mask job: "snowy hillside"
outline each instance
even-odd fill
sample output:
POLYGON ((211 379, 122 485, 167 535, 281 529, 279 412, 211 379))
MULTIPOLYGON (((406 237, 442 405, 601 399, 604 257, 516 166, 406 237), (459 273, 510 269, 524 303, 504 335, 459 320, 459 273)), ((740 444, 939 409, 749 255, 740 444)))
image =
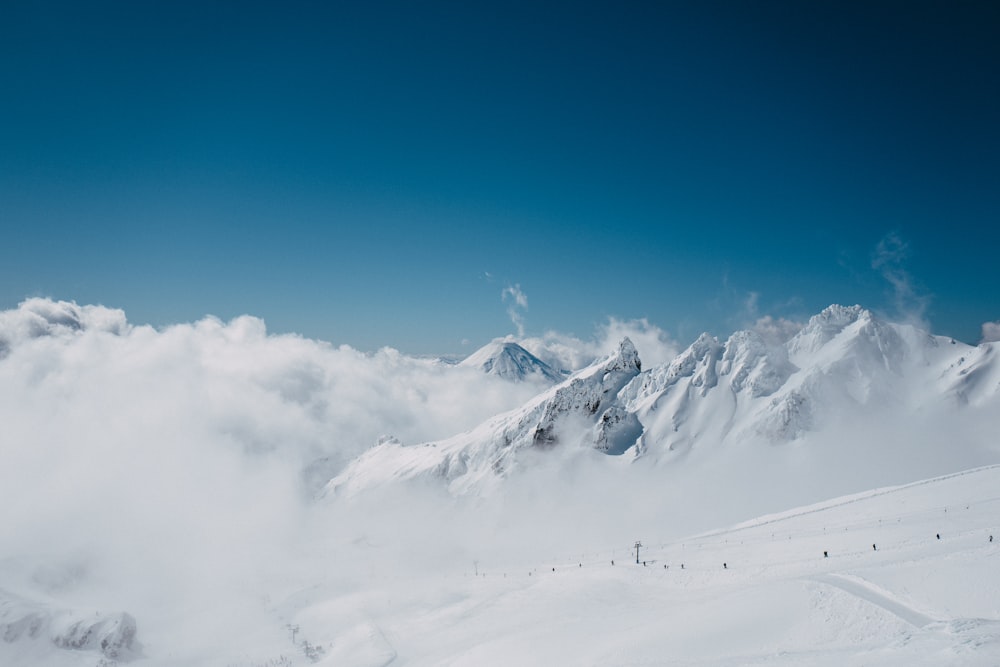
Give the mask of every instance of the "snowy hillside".
POLYGON ((488 374, 515 381, 537 378, 550 382, 558 382, 564 379, 564 375, 533 355, 516 342, 506 339, 497 339, 483 347, 462 361, 459 365, 481 369, 488 374))
POLYGON ((328 664, 380 665, 392 660, 405 665, 701 665, 995 665, 1000 663, 1000 577, 999 468, 991 467, 899 487, 881 489, 761 518, 722 530, 662 541, 645 534, 637 565, 633 545, 627 542, 610 549, 581 544, 580 550, 542 560, 483 560, 460 575, 445 576, 426 587, 404 579, 386 583, 381 591, 364 591, 330 605, 336 585, 290 601, 288 611, 317 642, 329 641, 332 651, 328 664), (351 617, 351 606, 369 609, 367 618, 351 617), (353 628, 348 632, 332 630, 339 621, 353 628))
MULTIPOLYGON (((753 330, 735 332, 724 343, 705 333, 672 361, 640 372, 640 363, 629 341, 612 357, 580 372, 522 407, 450 439, 412 446, 394 443, 371 449, 330 482, 327 490, 350 494, 387 481, 425 476, 442 478, 453 492, 481 493, 495 486, 499 478, 510 474, 526 449, 547 449, 558 443, 581 450, 592 449, 650 466, 675 464, 686 458, 725 460, 733 455, 728 450, 758 447, 763 457, 771 457, 776 446, 792 457, 816 440, 850 434, 852 442, 858 443, 859 429, 871 423, 871 439, 858 451, 845 445, 852 458, 844 463, 869 469, 888 450, 901 454, 899 468, 886 478, 871 477, 872 484, 885 484, 940 472, 907 455, 900 445, 887 443, 884 429, 917 424, 925 420, 953 436, 963 433, 962 441, 937 445, 950 448, 951 470, 995 461, 995 443, 988 435, 1000 431, 1000 375, 995 342, 973 347, 924 332, 912 326, 881 321, 863 307, 831 306, 816 315, 789 340, 778 340, 753 330), (986 420, 990 428, 967 430, 968 421, 986 420)), ((855 489, 832 487, 829 493, 846 492, 855 489)))
POLYGON ((93 633, 46 604, 28 604, 6 593, 0 601, 0 664, 70 667, 134 664, 304 667, 310 665, 377 667, 384 665, 482 667, 497 665, 786 665, 991 666, 1000 663, 1000 595, 999 466, 990 466, 940 478, 856 494, 689 536, 662 535, 654 524, 646 527, 637 558, 633 541, 572 544, 557 552, 525 542, 513 554, 488 549, 474 562, 418 563, 419 549, 402 558, 385 543, 360 542, 352 535, 318 534, 290 568, 258 573, 255 614, 239 613, 236 622, 199 611, 185 625, 201 627, 200 641, 192 641, 190 632, 166 633, 152 621, 140 648, 130 616, 92 618, 93 633))
POLYGON ((317 642, 330 641, 330 664, 380 665, 392 660, 405 665, 705 665, 994 665, 1000 663, 1000 582, 996 567, 1000 546, 997 518, 1000 469, 994 467, 896 488, 883 489, 789 511, 709 533, 664 541, 646 535, 637 565, 631 543, 601 549, 585 548, 554 558, 521 562, 483 561, 460 576, 445 576, 426 587, 401 579, 330 605, 337 592, 336 585, 290 600, 288 611, 317 642), (352 617, 351 605, 368 609, 366 618, 352 617), (352 628, 348 632, 333 630, 338 622, 352 628))

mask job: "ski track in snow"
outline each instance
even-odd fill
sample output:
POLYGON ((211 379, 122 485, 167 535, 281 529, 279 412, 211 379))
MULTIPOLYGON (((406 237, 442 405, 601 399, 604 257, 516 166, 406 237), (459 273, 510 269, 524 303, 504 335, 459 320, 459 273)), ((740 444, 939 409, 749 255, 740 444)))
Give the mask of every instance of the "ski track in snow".
MULTIPOLYGON (((916 482, 856 494, 837 500, 820 503, 803 508, 766 516, 728 528, 706 532, 688 539, 697 539, 732 534, 742 531, 816 514, 881 497, 945 481, 1000 469, 1000 463, 976 468, 916 482)), ((1000 500, 1000 496, 990 498, 980 499, 976 503, 990 502, 996 500, 1000 500)), ((945 509, 947 506, 941 506, 928 509, 945 509)))
POLYGON ((832 586, 882 608, 918 628, 923 628, 937 621, 916 609, 907 605, 895 596, 874 584, 856 576, 835 573, 810 578, 814 581, 832 586))

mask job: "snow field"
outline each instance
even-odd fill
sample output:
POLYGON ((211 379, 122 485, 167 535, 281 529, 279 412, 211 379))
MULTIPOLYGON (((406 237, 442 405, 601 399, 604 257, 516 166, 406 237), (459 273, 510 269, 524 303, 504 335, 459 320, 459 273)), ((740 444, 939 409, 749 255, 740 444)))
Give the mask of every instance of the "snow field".
MULTIPOLYGON (((401 537, 404 556, 384 542, 324 539, 246 583, 246 593, 204 608, 189 608, 185 619, 137 617, 142 665, 225 665, 233 667, 371 666, 612 665, 1000 665, 1000 492, 1000 465, 899 487, 878 489, 675 540, 658 540, 651 525, 636 566, 632 544, 569 551, 552 558, 524 543, 495 561, 488 552, 466 562, 437 562, 420 546, 435 519, 401 537)), ((55 650, 46 638, 0 642, 0 664, 74 667, 116 664, 94 651, 55 650)))
POLYGON ((289 599, 284 612, 331 649, 324 665, 689 665, 994 665, 1000 663, 1000 542, 988 542, 1000 517, 1000 467, 991 467, 911 485, 856 495, 676 541, 653 542, 639 551, 646 565, 637 565, 629 545, 546 560, 526 568, 523 563, 478 563, 467 572, 421 578, 393 577, 373 581, 350 596, 311 601, 289 599))

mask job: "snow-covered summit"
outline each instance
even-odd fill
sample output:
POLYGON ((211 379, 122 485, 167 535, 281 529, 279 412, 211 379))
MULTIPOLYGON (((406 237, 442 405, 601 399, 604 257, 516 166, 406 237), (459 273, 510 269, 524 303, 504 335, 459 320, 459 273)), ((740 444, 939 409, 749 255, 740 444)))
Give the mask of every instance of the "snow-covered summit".
POLYGON ((909 346, 900 331, 907 325, 895 325, 877 318, 869 311, 857 305, 849 307, 835 305, 829 307, 809 320, 805 327, 788 342, 788 352, 791 359, 804 365, 819 359, 809 359, 818 355, 834 362, 841 358, 850 357, 861 363, 870 364, 898 371, 898 366, 910 353, 909 346))
POLYGON ((516 381, 520 381, 535 377, 541 378, 550 382, 558 382, 565 379, 564 375, 535 356, 513 340, 507 339, 496 339, 481 348, 462 361, 459 365, 482 369, 485 373, 516 381))
POLYGON ((845 306, 834 304, 810 318, 807 323, 792 340, 789 344, 790 352, 808 352, 817 350, 843 331, 847 327, 860 321, 864 323, 871 322, 873 317, 871 313, 859 305, 845 306))

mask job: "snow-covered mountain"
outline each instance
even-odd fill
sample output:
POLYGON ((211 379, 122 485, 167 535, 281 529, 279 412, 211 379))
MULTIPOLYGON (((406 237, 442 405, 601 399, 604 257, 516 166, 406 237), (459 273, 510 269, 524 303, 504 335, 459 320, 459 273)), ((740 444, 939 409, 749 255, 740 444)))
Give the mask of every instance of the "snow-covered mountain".
POLYGON ((561 382, 566 376, 533 355, 516 342, 508 339, 496 339, 481 348, 462 361, 459 365, 482 369, 485 373, 516 381, 521 381, 533 378, 541 378, 550 382, 561 382))
POLYGON ((409 446, 394 442, 378 445, 357 459, 327 484, 327 493, 352 493, 393 480, 429 476, 443 478, 453 493, 482 492, 515 469, 522 450, 544 450, 560 443, 633 459, 674 462, 699 449, 707 457, 713 450, 755 443, 762 446, 795 442, 867 419, 906 419, 908 415, 933 414, 960 421, 962 411, 1000 405, 1000 373, 994 342, 974 347, 924 332, 912 325, 886 322, 862 307, 833 305, 816 315, 791 338, 783 341, 756 330, 737 331, 724 342, 705 333, 672 361, 643 371, 635 349, 627 338, 611 357, 580 371, 522 407, 491 419, 470 431, 442 441, 409 446))
POLYGON ((615 354, 578 372, 560 384, 541 394, 522 407, 490 419, 473 430, 442 441, 409 446, 392 439, 381 442, 350 464, 346 470, 327 484, 327 492, 351 492, 396 479, 407 479, 425 475, 439 476, 453 484, 453 491, 460 492, 487 486, 501 477, 514 465, 519 451, 528 448, 544 449, 555 445, 566 438, 567 433, 577 436, 575 426, 586 423, 593 431, 594 443, 602 437, 609 449, 618 447, 622 426, 616 419, 613 405, 620 390, 640 372, 640 361, 632 342, 625 338, 615 354))
POLYGON ((887 323, 859 306, 847 307, 833 305, 818 314, 787 342, 770 341, 755 331, 737 331, 724 343, 705 334, 670 364, 656 368, 629 385, 619 398, 626 410, 636 415, 645 427, 635 453, 683 449, 701 442, 761 439, 771 443, 787 442, 848 420, 889 410, 914 413, 942 407, 996 402, 1000 393, 1000 370, 994 362, 995 344, 985 344, 975 348, 944 337, 932 336, 911 325, 887 323))

